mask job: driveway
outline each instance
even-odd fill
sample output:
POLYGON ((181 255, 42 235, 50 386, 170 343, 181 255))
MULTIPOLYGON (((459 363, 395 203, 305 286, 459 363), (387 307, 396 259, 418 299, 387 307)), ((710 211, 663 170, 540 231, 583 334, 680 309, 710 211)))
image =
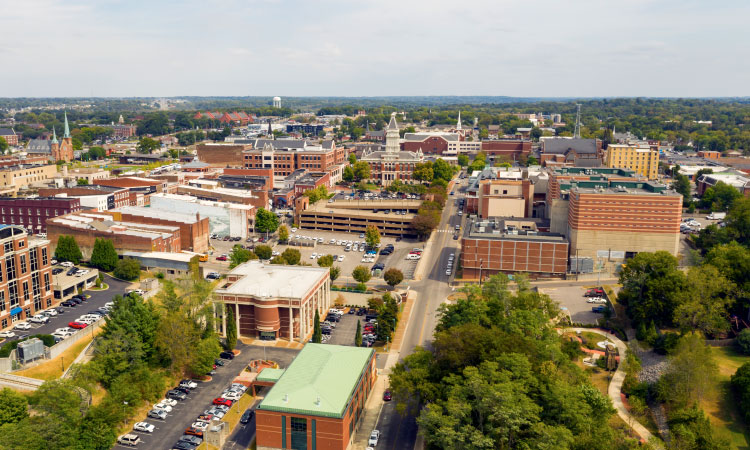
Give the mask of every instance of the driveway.
MULTIPOLYGON (((558 287, 539 287, 539 291, 550 296, 555 301, 559 303, 560 307, 565 309, 569 312, 572 323, 596 324, 598 319, 603 317, 603 314, 591 312, 593 307, 598 305, 587 303, 587 299, 584 295, 586 291, 585 286, 560 286, 558 287)), ((590 282, 593 286, 596 282, 590 282)))

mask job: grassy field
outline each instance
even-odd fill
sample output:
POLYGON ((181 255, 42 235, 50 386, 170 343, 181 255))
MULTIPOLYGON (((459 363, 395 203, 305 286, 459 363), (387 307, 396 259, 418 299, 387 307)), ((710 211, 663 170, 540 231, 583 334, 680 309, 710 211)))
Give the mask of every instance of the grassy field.
MULTIPOLYGON (((15 372, 13 374, 47 381, 59 378, 62 374, 73 362, 79 354, 92 340, 91 334, 87 335, 62 353, 58 357, 31 368, 15 372)), ((100 333, 102 329, 100 328, 94 331, 94 335, 100 333)))
POLYGON ((728 438, 733 449, 750 449, 750 431, 743 418, 730 387, 730 378, 740 366, 746 362, 750 362, 750 357, 739 354, 731 347, 713 347, 712 351, 719 369, 719 388, 702 402, 701 406, 708 416, 718 435, 728 438))

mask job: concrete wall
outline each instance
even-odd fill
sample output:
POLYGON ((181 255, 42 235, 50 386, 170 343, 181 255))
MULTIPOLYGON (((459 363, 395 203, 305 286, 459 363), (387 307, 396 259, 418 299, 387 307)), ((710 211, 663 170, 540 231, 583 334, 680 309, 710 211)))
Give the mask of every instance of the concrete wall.
POLYGON ((639 253, 644 252, 666 251, 676 256, 678 252, 680 233, 659 233, 589 230, 569 230, 568 235, 570 242, 570 256, 587 257, 597 258, 597 251, 602 250, 622 251, 639 253))
POLYGON ((547 205, 547 216, 550 220, 550 232, 568 235, 568 213, 569 200, 558 199, 551 199, 547 205))

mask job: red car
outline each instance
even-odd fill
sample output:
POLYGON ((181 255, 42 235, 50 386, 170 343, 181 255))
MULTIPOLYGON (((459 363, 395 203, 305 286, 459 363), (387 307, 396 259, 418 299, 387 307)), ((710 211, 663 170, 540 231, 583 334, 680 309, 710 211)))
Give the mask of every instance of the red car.
POLYGON ((214 405, 223 405, 229 407, 231 407, 233 402, 231 400, 224 398, 216 398, 212 401, 214 405))
POLYGON ((189 427, 185 429, 184 434, 189 435, 195 435, 193 436, 203 437, 203 432, 193 427, 189 427))
POLYGON ((73 321, 74 322, 69 322, 68 327, 75 329, 82 329, 87 327, 87 324, 73 321))
POLYGON ((386 390, 383 395, 383 400, 386 401, 390 401, 392 400, 392 396, 390 391, 388 390, 386 390))
POLYGON ((590 297, 598 296, 602 296, 605 294, 603 289, 599 288, 593 288, 588 290, 587 289, 585 296, 590 297))
POLYGON ((227 257, 222 255, 223 256, 218 256, 216 259, 216 260, 221 261, 227 261, 228 259, 227 257))

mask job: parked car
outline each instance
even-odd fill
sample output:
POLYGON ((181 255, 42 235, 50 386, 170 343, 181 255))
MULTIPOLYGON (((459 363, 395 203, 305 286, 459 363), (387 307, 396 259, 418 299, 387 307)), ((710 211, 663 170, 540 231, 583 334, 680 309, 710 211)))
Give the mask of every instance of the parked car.
POLYGON ((377 446, 379 439, 380 434, 379 430, 373 430, 368 440, 368 445, 373 446, 377 446))
POLYGON ((178 387, 173 388, 173 390, 181 392, 187 395, 190 394, 190 389, 180 386, 176 386, 178 387))
POLYGON ((167 412, 163 410, 153 409, 147 413, 147 417, 156 419, 165 420, 167 416, 167 412))
POLYGON ((224 351, 219 354, 220 358, 226 359, 233 360, 235 357, 234 353, 230 351, 224 351))
POLYGON ((66 273, 67 276, 72 276, 78 272, 78 269, 75 267, 71 267, 66 273))
POLYGON ((57 275, 65 271, 64 270, 63 268, 54 268, 52 271, 52 275, 57 275))
POLYGON ((19 322, 14 325, 14 329, 19 330, 27 330, 31 329, 31 325, 27 322, 19 322))
POLYGON ((601 297, 590 297, 587 299, 587 303, 605 304, 607 303, 606 299, 605 299, 601 297))
POLYGON ((73 307, 77 306, 77 303, 71 300, 66 300, 60 303, 63 306, 69 307, 73 307))
POLYGON ((184 379, 178 384, 181 386, 186 387, 189 389, 194 389, 198 387, 198 385, 195 381, 188 379, 184 379))
POLYGON ((177 441, 172 447, 173 450, 193 450, 198 447, 198 446, 188 442, 184 441, 177 441))
POLYGON ((597 306, 593 307, 592 308, 592 312, 597 313, 602 313, 605 311, 606 307, 602 305, 597 306))
MULTIPOLYGON (((209 426, 209 422, 201 420, 196 420, 198 421, 191 423, 191 427, 202 432, 206 430, 209 426)), ((185 433, 188 434, 190 433, 185 433)))
POLYGON ((173 407, 165 403, 161 403, 161 402, 154 405, 153 408, 154 409, 165 410, 163 411, 171 412, 173 407))
POLYGON ((228 260, 227 256, 221 255, 216 258, 217 261, 226 261, 228 260))
POLYGON ((48 323, 50 319, 46 316, 41 314, 37 314, 28 319, 30 323, 37 323, 44 324, 48 323))
POLYGON ((134 434, 125 434, 117 438, 117 443, 120 445, 130 446, 134 446, 138 445, 141 441, 139 436, 134 434))
POLYGON ((54 317, 58 315, 59 314, 57 310, 53 308, 40 312, 43 314, 47 316, 48 317, 54 317))
POLYGON ((383 395, 383 400, 386 401, 391 401, 392 399, 392 395, 390 390, 386 390, 383 395))
POLYGON ((204 430, 199 429, 191 426, 191 427, 186 428, 184 432, 187 435, 191 435, 201 437, 203 436, 203 432, 204 430))
POLYGON ((155 427, 154 425, 147 422, 138 422, 136 423, 135 423, 133 428, 135 432, 136 431, 142 432, 151 433, 154 431, 155 427))
POLYGON ((187 394, 184 394, 186 393, 175 390, 171 390, 167 392, 166 397, 172 399, 183 401, 187 398, 187 394))
POLYGON ((176 401, 177 400, 164 398, 165 399, 160 400, 159 404, 160 403, 164 403, 165 404, 173 407, 177 405, 178 402, 176 401))
POLYGON ((586 291, 585 296, 590 297, 600 297, 604 295, 605 294, 603 289, 599 288, 591 288, 586 291))
POLYGON ((224 366, 225 364, 225 362, 223 360, 219 359, 215 359, 214 361, 214 365, 217 366, 224 366))
POLYGON ((0 338, 11 338, 16 336, 16 335, 13 331, 9 330, 5 330, 5 331, 0 332, 0 338))
POLYGON ((68 261, 63 261, 65 262, 60 263, 61 266, 70 268, 71 267, 75 266, 74 265, 73 263, 68 261))
POLYGON ((240 419, 240 423, 244 424, 248 424, 252 419, 254 415, 254 410, 250 409, 247 409, 243 414, 240 419))
POLYGON ((201 444, 203 440, 203 439, 194 435, 184 435, 178 440, 180 441, 187 442, 193 444, 197 446, 201 444))
POLYGON ((212 403, 215 405, 223 405, 231 407, 233 402, 232 400, 226 398, 218 397, 220 398, 215 398, 212 403))

